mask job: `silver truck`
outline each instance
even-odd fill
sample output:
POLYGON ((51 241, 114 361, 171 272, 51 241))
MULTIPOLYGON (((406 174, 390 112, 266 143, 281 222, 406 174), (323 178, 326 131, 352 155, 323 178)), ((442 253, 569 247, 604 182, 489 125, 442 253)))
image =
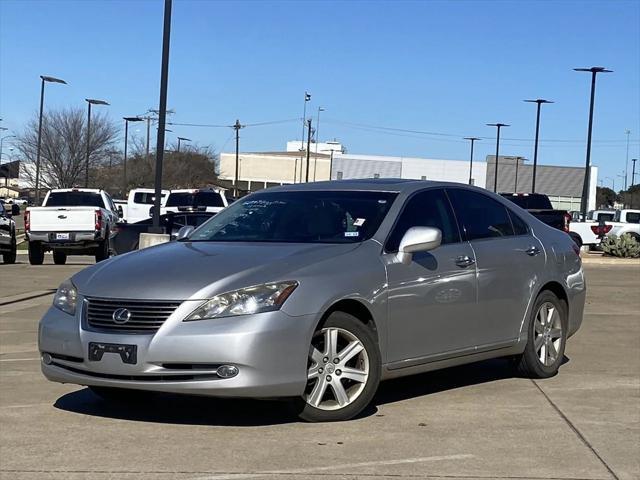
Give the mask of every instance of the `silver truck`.
POLYGON ((42 207, 29 207, 25 213, 25 230, 28 243, 29 262, 33 265, 39 265, 43 263, 45 251, 53 251, 54 264, 66 264, 67 255, 94 255, 97 263, 109 257, 110 251, 110 239, 115 233, 115 227, 120 214, 108 192, 96 189, 73 188, 51 190, 46 196, 42 207))

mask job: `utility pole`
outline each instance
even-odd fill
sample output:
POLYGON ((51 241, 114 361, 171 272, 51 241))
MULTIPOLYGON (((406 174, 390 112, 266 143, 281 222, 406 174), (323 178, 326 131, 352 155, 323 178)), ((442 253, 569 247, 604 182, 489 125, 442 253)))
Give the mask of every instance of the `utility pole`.
POLYGON ((308 132, 307 139, 306 165, 306 171, 305 180, 308 184, 309 180, 309 174, 310 152, 311 130, 312 119, 311 121, 311 118, 307 120, 307 128, 308 132))
POLYGON ((636 172, 635 174, 635 167, 637 159, 633 158, 635 159, 632 159, 632 172, 631 183, 631 187, 634 186, 636 172))
POLYGON ((544 99, 537 99, 535 100, 524 100, 525 102, 532 103, 536 103, 537 105, 536 123, 535 134, 534 150, 533 169, 532 182, 531 193, 535 193, 536 171, 537 167, 538 151, 539 131, 540 127, 540 118, 541 104, 550 103, 554 103, 553 101, 549 101, 544 99))
POLYGON ((239 194, 238 184, 239 182, 239 133, 240 129, 244 127, 244 126, 240 124, 239 120, 237 118, 236 122, 232 128, 235 130, 235 169, 234 192, 234 198, 237 199, 239 194))
POLYGON ((474 142, 478 140, 480 140, 480 138, 476 137, 464 137, 465 140, 470 140, 471 144, 470 159, 469 181, 469 185, 473 185, 472 172, 473 161, 474 149, 474 142))
POLYGON ((626 148, 625 168, 624 173, 625 176, 624 181, 624 189, 626 192, 627 188, 628 164, 629 158, 629 142, 631 131, 628 129, 624 131, 627 137, 626 148))
POLYGON ((499 159, 500 131, 502 127, 507 127, 511 125, 499 123, 494 124, 487 124, 487 126, 492 126, 497 127, 496 148, 495 162, 494 181, 494 193, 497 192, 498 173, 499 159))
MULTIPOLYGON (((300 150, 301 156, 300 154, 301 167, 302 167, 302 162, 304 161, 303 153, 304 151, 304 133, 306 120, 306 110, 307 104, 311 99, 311 95, 305 90, 304 97, 304 103, 302 123, 302 127, 301 142, 300 150)), ((301 169, 300 174, 300 182, 302 182, 302 168, 301 169)))

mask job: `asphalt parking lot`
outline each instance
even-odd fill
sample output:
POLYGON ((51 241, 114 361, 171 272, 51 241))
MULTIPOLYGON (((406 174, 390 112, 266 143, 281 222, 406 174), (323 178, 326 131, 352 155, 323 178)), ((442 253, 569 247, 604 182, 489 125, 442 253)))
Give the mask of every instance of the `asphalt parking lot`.
POLYGON ((386 382, 381 387, 372 407, 356 420, 335 424, 306 424, 298 422, 283 402, 228 400, 159 395, 148 406, 110 407, 82 387, 49 383, 41 376, 36 343, 37 322, 51 302, 51 291, 64 279, 93 261, 88 257, 71 257, 67 266, 54 266, 49 255, 44 266, 30 267, 21 254, 16 265, 0 265, 0 479, 202 479, 215 480, 288 478, 366 479, 417 478, 452 479, 640 479, 640 269, 636 266, 586 265, 589 292, 583 327, 568 343, 565 363, 555 378, 537 381, 514 377, 507 361, 497 360, 386 382))

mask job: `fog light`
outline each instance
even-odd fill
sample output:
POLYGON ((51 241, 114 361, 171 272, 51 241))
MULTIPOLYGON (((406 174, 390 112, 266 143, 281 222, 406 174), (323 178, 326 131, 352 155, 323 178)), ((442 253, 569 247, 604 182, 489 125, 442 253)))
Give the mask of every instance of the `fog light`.
POLYGON ((217 368, 217 375, 223 378, 231 378, 237 375, 239 371, 237 367, 230 365, 223 365, 217 368))
POLYGON ((44 364, 49 365, 52 363, 52 359, 51 355, 47 353, 43 353, 42 356, 42 360, 44 364))

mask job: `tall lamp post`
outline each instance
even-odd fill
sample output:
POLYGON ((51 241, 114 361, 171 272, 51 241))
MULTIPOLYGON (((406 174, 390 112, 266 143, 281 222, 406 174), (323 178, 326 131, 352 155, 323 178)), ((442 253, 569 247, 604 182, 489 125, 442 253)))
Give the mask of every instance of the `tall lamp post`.
POLYGON ((177 149, 177 153, 181 152, 180 151, 181 140, 182 141, 186 141, 191 142, 191 139, 184 137, 177 137, 178 143, 177 149))
POLYGON ((629 143, 631 131, 627 128, 625 131, 626 137, 627 135, 626 148, 625 168, 624 173, 625 177, 624 182, 624 189, 626 192, 627 188, 628 164, 629 160, 629 143))
POLYGON ((128 122, 140 122, 145 120, 138 117, 122 117, 125 121, 125 135, 124 150, 123 173, 123 195, 126 194, 127 178, 127 163, 128 141, 128 122))
POLYGON ((591 72, 591 86, 590 103, 588 129, 587 144, 584 179, 581 203, 581 211, 582 217, 586 222, 586 216, 588 204, 588 199, 590 179, 590 164, 591 148, 594 105, 595 95, 596 77, 598 73, 608 73, 613 72, 603 67, 593 67, 589 68, 574 68, 575 71, 582 72, 591 72))
POLYGON ((302 123, 301 146, 300 145, 301 160, 300 182, 302 182, 302 163, 304 160, 304 142, 305 130, 307 121, 306 116, 306 110, 307 104, 311 99, 311 94, 305 91, 304 96, 304 103, 302 123))
POLYGON ((317 162, 318 147, 319 139, 319 130, 320 112, 322 112, 326 110, 322 107, 318 107, 317 116, 317 120, 315 132, 315 150, 314 169, 313 178, 314 182, 316 180, 317 162))
POLYGON ((500 123, 496 123, 494 124, 485 124, 488 126, 492 126, 497 128, 496 147, 495 161, 494 182, 494 192, 497 192, 498 170, 499 162, 499 151, 500 135, 500 131, 502 127, 508 127, 511 125, 500 123))
POLYGON ((85 165, 85 188, 89 187, 88 186, 89 180, 89 172, 90 150, 91 152, 90 146, 91 108, 92 105, 110 105, 106 101, 94 99, 85 99, 88 105, 87 126, 86 156, 85 165))
POLYGON ((469 185, 473 185, 472 170, 473 165, 474 145, 475 141, 482 140, 478 137, 464 137, 465 140, 469 140, 471 145, 470 150, 470 157, 469 178, 469 185))
POLYGON ((39 120, 37 144, 36 161, 35 195, 36 205, 39 205, 40 195, 39 189, 40 167, 41 141, 43 115, 44 99, 45 83, 55 83, 66 84, 65 80, 49 76, 41 76, 41 90, 40 101, 39 120))
POLYGON ((537 104, 536 125, 534 148, 533 170, 532 181, 531 193, 535 193, 536 171, 537 166, 538 150, 540 119, 541 105, 548 103, 554 103, 553 101, 549 101, 544 99, 538 99, 534 100, 524 100, 525 102, 537 104))
POLYGON ((632 161, 632 171, 631 182, 631 186, 634 186, 635 182, 635 175, 636 175, 635 171, 635 167, 637 159, 633 158, 632 161))
MULTIPOLYGON (((17 136, 15 135, 7 135, 3 137, 0 137, 0 164, 2 163, 3 147, 3 141, 6 139, 10 138, 14 138, 17 136)), ((5 128, 0 128, 0 130, 8 130, 5 128)))

